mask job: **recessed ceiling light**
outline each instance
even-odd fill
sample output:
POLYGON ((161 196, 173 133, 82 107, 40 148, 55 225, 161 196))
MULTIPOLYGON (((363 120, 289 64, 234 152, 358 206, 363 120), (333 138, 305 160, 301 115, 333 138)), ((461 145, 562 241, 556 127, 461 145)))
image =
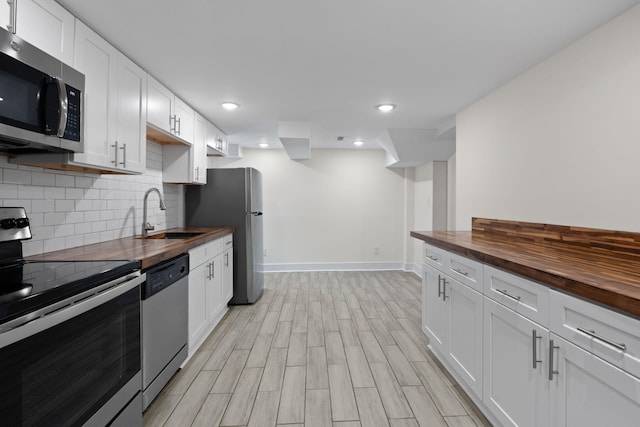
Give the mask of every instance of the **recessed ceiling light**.
POLYGON ((353 144, 357 146, 361 146, 365 143, 361 140, 355 140, 353 144))
POLYGON ((267 143, 260 143, 259 146, 261 148, 268 148, 269 146, 269 144, 267 143))
POLYGON ((224 108, 228 110, 234 110, 238 108, 239 106, 239 104, 232 102, 224 102, 220 105, 224 108))
POLYGON ((396 108, 396 105, 392 104, 380 104, 382 105, 377 105, 376 108, 378 110, 381 112, 389 112, 396 108))

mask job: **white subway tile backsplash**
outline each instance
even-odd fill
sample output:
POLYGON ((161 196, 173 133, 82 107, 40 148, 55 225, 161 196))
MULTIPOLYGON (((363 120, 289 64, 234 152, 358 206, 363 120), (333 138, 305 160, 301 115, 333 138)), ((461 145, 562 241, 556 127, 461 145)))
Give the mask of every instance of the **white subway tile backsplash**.
POLYGON ((92 223, 79 223, 74 225, 74 233, 79 235, 81 234, 82 235, 92 233, 92 223))
POLYGON ((65 199, 66 197, 66 192, 64 188, 48 187, 44 187, 44 198, 47 199, 65 199))
POLYGON ((58 212, 70 212, 74 211, 74 209, 76 201, 72 200, 55 200, 55 211, 58 212))
POLYGON ((30 218, 34 213, 41 212, 53 212, 55 208, 56 204, 55 200, 31 200, 31 209, 30 218))
POLYGON ((88 212, 84 212, 84 221, 87 222, 92 222, 100 220, 101 212, 102 211, 86 211, 88 212))
POLYGON ((17 199, 18 197, 18 186, 14 184, 7 184, 4 183, 0 184, 0 199, 17 199))
POLYGON ((75 185, 75 179, 73 176, 65 175, 56 175, 55 179, 55 183, 56 187, 74 187, 75 185))
POLYGON ((62 225, 59 225, 55 227, 54 234, 55 237, 63 237, 70 236, 74 235, 74 225, 72 224, 66 224, 62 225))
POLYGON ((42 187, 24 185, 20 185, 18 188, 18 199, 44 199, 44 191, 42 187))
POLYGON ((3 182, 9 184, 32 185, 32 180, 31 173, 33 172, 22 170, 18 170, 6 169, 3 174, 3 182))
POLYGON ((160 211, 157 195, 152 193, 149 198, 149 221, 159 230, 178 226, 179 212, 182 208, 182 190, 180 185, 162 184, 162 146, 148 141, 147 146, 147 169, 144 175, 95 175, 19 166, 8 162, 6 157, 0 155, 0 206, 24 206, 31 221, 33 240, 23 242, 23 249, 25 256, 139 234, 141 230, 143 197, 148 188, 157 187, 162 193, 167 205, 167 211, 160 211))
MULTIPOLYGON (((64 236, 59 238, 53 238, 44 240, 44 246, 43 248, 44 252, 49 252, 58 250, 65 249, 65 240, 64 236)), ((28 255, 26 252, 24 255, 28 255)))

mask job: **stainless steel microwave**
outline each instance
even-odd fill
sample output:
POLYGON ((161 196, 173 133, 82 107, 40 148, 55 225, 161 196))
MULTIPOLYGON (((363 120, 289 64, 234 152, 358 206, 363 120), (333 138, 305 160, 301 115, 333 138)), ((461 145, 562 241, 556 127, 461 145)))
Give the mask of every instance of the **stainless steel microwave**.
POLYGON ((0 152, 15 154, 23 154, 37 152, 84 152, 82 115, 83 111, 84 75, 4 29, 0 27, 0 152))

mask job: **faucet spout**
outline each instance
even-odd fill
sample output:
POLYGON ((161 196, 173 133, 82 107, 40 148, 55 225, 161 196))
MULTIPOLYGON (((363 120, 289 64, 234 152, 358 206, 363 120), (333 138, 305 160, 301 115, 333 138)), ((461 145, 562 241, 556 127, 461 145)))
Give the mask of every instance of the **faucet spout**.
POLYGON ((147 219, 147 207, 148 197, 151 192, 157 193, 159 198, 159 208, 162 210, 166 210, 166 206, 161 194, 159 190, 154 187, 147 190, 144 196, 143 203, 143 213, 142 236, 144 237, 148 235, 148 231, 154 230, 154 226, 149 223, 147 219))

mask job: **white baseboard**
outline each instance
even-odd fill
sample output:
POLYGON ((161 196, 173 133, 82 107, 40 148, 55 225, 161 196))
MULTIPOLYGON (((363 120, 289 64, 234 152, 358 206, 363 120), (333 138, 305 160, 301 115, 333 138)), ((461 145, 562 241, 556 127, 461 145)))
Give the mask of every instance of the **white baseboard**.
POLYGON ((264 272, 293 272, 316 271, 377 271, 400 270, 405 270, 405 264, 401 262, 346 262, 342 263, 300 263, 264 264, 264 272))
POLYGON ((404 271, 411 272, 415 274, 419 277, 422 278, 422 267, 418 264, 405 264, 404 271))

